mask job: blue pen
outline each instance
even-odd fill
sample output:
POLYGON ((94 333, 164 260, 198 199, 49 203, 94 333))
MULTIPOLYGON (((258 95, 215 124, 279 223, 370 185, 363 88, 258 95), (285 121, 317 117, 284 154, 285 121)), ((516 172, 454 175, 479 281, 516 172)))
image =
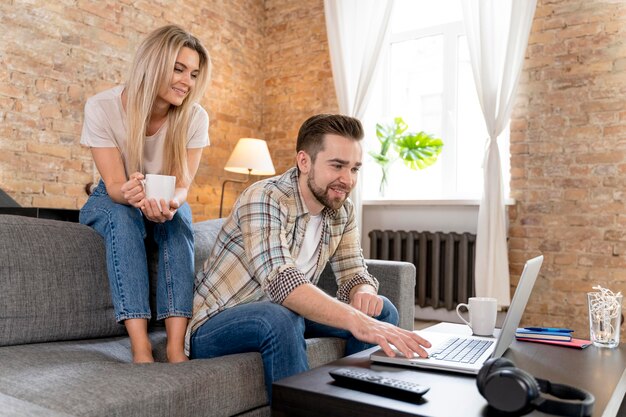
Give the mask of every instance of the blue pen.
POLYGON ((526 327, 524 328, 531 331, 544 332, 552 332, 565 333, 569 333, 574 332, 574 330, 562 328, 552 328, 546 327, 548 328, 540 327, 526 327))

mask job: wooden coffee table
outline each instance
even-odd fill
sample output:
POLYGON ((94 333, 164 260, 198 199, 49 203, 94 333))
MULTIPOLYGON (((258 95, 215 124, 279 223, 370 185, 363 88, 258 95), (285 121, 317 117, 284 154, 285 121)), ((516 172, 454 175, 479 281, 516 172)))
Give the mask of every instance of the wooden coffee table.
MULTIPOLYGON (((468 417, 489 415, 486 401, 478 392, 474 376, 435 371, 419 370, 373 364, 369 359, 369 354, 378 348, 373 348, 309 371, 277 381, 273 386, 272 413, 273 417, 296 416, 308 417, 397 416, 461 416, 468 417), (431 390, 424 395, 420 402, 412 403, 361 392, 336 385, 328 372, 338 367, 349 367, 368 368, 384 372, 384 376, 410 381, 429 386, 431 390)), ((626 415, 626 406, 620 407, 626 390, 626 346, 622 345, 617 349, 608 350, 591 346, 583 350, 551 346, 535 343, 514 341, 504 356, 512 360, 517 366, 538 377, 583 388, 593 393, 596 399, 593 417, 608 417, 626 415)), ((548 416, 535 411, 528 416, 548 416)))

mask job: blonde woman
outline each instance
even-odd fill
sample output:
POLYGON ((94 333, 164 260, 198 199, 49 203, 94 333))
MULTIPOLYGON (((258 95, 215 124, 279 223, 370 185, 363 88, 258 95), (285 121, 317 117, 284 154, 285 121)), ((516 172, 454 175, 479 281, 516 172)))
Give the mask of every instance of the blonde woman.
POLYGON ((210 70, 210 60, 207 50, 198 39, 174 24, 156 29, 141 43, 135 55, 127 83, 90 97, 86 104, 81 144, 90 147, 97 168, 102 178, 80 213, 80 222, 94 228, 105 240, 108 274, 117 322, 123 322, 130 337, 134 363, 153 362, 152 347, 147 333, 148 321, 151 317, 149 301, 149 281, 145 242, 152 239, 158 246, 158 273, 156 319, 164 319, 167 335, 167 357, 169 362, 187 361, 183 348, 185 330, 192 311, 193 283, 193 241, 191 210, 186 202, 188 190, 199 166, 203 147, 208 146, 208 114, 198 103, 207 86, 210 70), (170 201, 147 199, 141 182, 146 174, 176 175, 175 197, 170 201))

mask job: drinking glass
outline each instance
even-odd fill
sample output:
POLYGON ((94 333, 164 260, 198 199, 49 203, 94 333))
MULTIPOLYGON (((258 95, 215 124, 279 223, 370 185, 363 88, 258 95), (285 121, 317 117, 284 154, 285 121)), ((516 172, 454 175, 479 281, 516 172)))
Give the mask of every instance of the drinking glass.
POLYGON ((599 347, 614 348, 619 345, 620 337, 622 294, 610 295, 600 292, 587 292, 589 312, 590 338, 592 344, 599 347))

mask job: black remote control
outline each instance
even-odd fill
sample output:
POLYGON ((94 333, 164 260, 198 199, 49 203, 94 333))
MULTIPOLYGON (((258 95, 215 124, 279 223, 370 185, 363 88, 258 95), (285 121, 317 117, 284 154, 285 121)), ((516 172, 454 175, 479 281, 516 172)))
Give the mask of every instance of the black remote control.
POLYGON ((328 372, 336 381, 338 385, 357 390, 398 399, 412 401, 421 399, 422 395, 429 391, 429 387, 406 381, 381 376, 378 372, 361 368, 355 369, 339 368, 328 372))

